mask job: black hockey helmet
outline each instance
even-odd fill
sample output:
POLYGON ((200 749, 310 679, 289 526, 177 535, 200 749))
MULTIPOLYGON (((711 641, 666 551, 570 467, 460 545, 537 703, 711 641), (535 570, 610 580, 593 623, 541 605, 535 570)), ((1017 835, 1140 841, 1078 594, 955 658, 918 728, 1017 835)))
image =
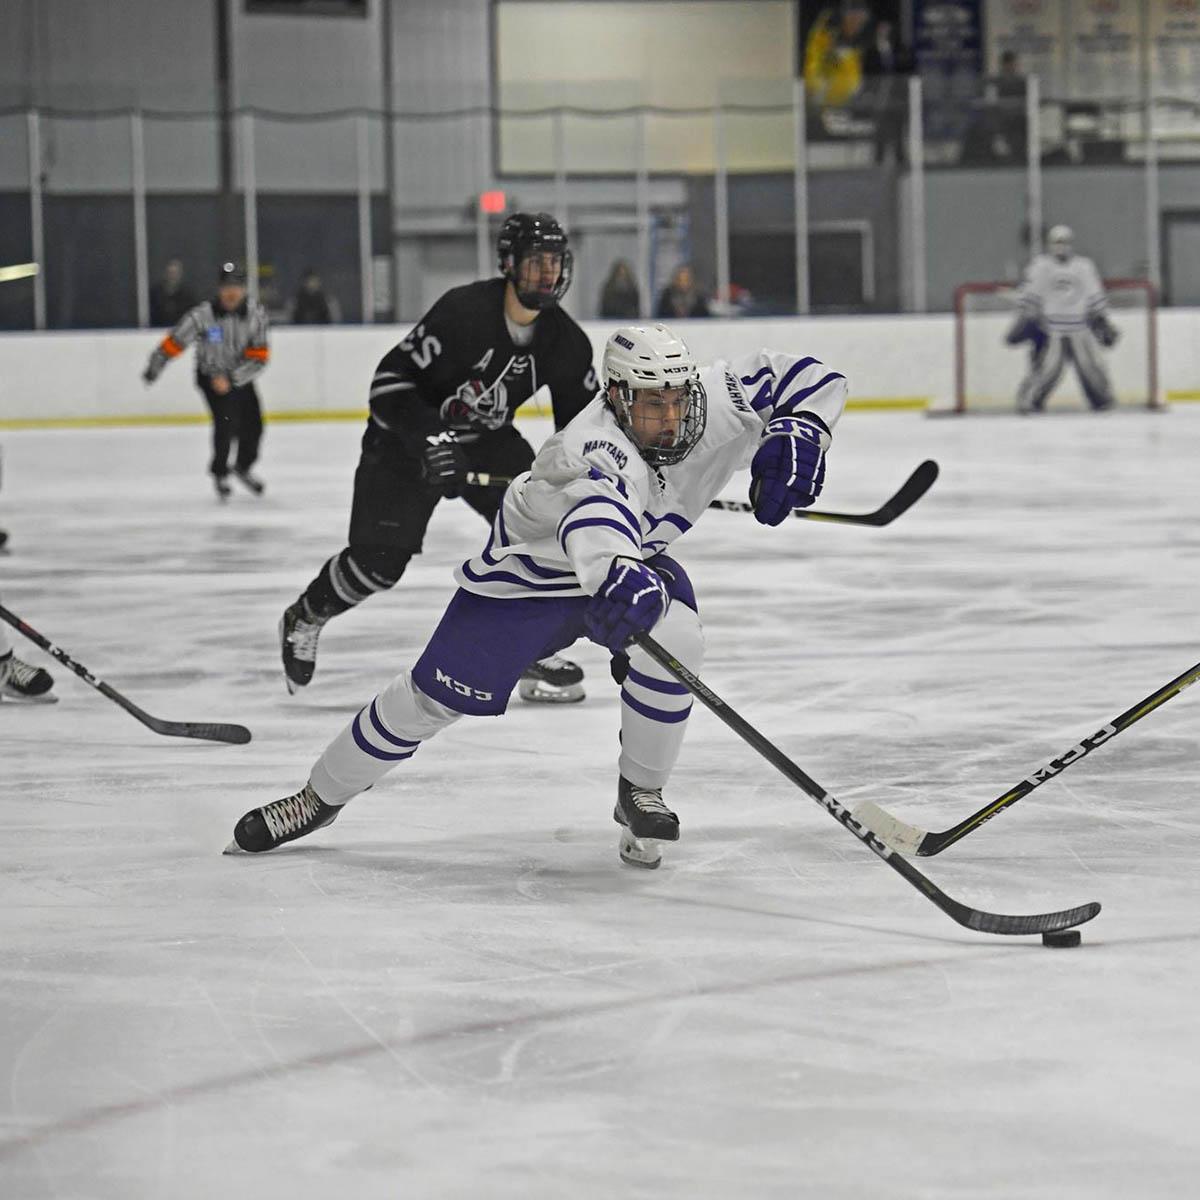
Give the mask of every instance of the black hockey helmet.
POLYGON ((245 268, 241 263, 234 261, 225 261, 220 268, 218 278, 219 285, 232 285, 247 286, 247 274, 245 268))
POLYGON ((528 309, 544 309, 557 304, 569 288, 572 273, 573 257, 569 249, 567 236, 558 221, 549 213, 541 212, 533 214, 519 212, 508 215, 500 231, 497 244, 499 270, 504 277, 512 283, 517 292, 517 299, 528 309), (558 278, 551 289, 522 290, 519 280, 521 262, 532 253, 546 251, 562 256, 558 278))

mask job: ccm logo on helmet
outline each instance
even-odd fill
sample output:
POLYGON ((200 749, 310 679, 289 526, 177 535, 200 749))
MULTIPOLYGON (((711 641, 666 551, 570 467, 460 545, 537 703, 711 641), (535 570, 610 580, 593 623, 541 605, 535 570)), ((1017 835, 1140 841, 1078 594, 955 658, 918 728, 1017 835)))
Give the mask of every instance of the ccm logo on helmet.
POLYGON ((613 340, 618 344, 627 349, 632 350, 635 348, 634 343, 620 334, 615 335, 613 340))

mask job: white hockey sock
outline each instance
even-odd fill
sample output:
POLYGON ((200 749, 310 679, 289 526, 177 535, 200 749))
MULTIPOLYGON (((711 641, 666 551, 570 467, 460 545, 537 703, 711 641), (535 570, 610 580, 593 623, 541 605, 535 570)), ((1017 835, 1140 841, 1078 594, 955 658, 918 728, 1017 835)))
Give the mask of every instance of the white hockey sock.
POLYGON ((410 671, 398 677, 354 718, 334 739, 314 765, 309 781, 319 797, 327 804, 340 805, 374 784, 396 765, 412 756, 421 743, 459 719, 461 714, 428 697, 413 684, 410 671))
MULTIPOLYGON (((659 788, 665 785, 680 752, 693 699, 682 685, 637 646, 629 649, 630 669, 622 687, 621 753, 619 760, 620 773, 628 780, 643 787, 659 788)), ((672 603, 665 618, 653 631, 653 637, 690 670, 698 671, 702 665, 704 650, 703 632, 698 615, 685 605, 677 601, 672 603)))

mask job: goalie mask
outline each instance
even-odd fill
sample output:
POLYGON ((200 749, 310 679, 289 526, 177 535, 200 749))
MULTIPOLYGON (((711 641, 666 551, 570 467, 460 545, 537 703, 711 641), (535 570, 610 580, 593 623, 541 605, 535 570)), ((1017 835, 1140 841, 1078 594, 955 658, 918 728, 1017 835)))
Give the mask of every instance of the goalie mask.
POLYGON ((1070 227, 1060 224, 1052 227, 1047 234, 1047 247, 1050 253, 1057 259, 1064 262, 1072 256, 1073 248, 1073 233, 1070 227))
POLYGON ((497 245, 500 272, 514 287, 518 300, 526 309, 539 310, 554 306, 562 299, 570 285, 573 261, 566 234, 556 219, 547 212, 533 214, 515 213, 506 218, 499 235, 497 245))
POLYGON ((661 324, 650 327, 621 327, 610 336, 603 353, 602 370, 605 399, 621 430, 636 444, 643 459, 654 468, 679 463, 696 447, 704 432, 707 416, 707 396, 699 377, 698 365, 685 344, 661 324))

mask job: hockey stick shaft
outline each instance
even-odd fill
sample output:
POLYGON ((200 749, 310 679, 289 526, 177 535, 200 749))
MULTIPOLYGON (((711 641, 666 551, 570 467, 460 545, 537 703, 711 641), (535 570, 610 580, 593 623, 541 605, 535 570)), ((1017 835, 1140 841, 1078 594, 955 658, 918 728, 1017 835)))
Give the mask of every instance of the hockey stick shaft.
POLYGON ((959 924, 981 932, 1009 935, 1025 935, 1066 929, 1093 919, 1100 912, 1100 904, 1093 902, 1057 912, 1025 915, 994 914, 967 906, 949 896, 904 858, 894 851, 754 727, 732 709, 685 666, 646 633, 633 640, 723 722, 935 905, 959 924))
POLYGON ((35 262, 0 266, 0 283, 13 281, 37 275, 39 271, 39 264, 35 262))
POLYGON ((485 472, 466 472, 466 482, 471 485, 486 487, 507 487, 512 481, 513 477, 497 475, 485 472))
POLYGON ((250 730, 237 724, 169 721, 150 715, 105 682, 97 678, 62 649, 52 643, 43 635, 5 607, 0 604, 0 617, 91 686, 124 709, 149 728, 162 735, 184 737, 238 744, 244 744, 251 740, 250 730))
MULTIPOLYGON (((913 472, 897 492, 874 512, 861 514, 814 511, 803 509, 793 510, 792 517, 806 520, 879 527, 889 524, 905 512, 926 493, 938 477, 939 469, 935 460, 925 460, 913 472)), ((745 501, 713 500, 708 507, 727 511, 752 512, 755 506, 745 501)))
POLYGON ((950 829, 938 832, 929 832, 902 822, 874 803, 868 802, 855 808, 855 816, 868 825, 889 845, 896 849, 926 857, 939 853, 1074 764, 1161 706, 1200 679, 1200 662, 1112 720, 1095 733, 1083 739, 1063 754, 1040 767, 1016 785, 950 829))

